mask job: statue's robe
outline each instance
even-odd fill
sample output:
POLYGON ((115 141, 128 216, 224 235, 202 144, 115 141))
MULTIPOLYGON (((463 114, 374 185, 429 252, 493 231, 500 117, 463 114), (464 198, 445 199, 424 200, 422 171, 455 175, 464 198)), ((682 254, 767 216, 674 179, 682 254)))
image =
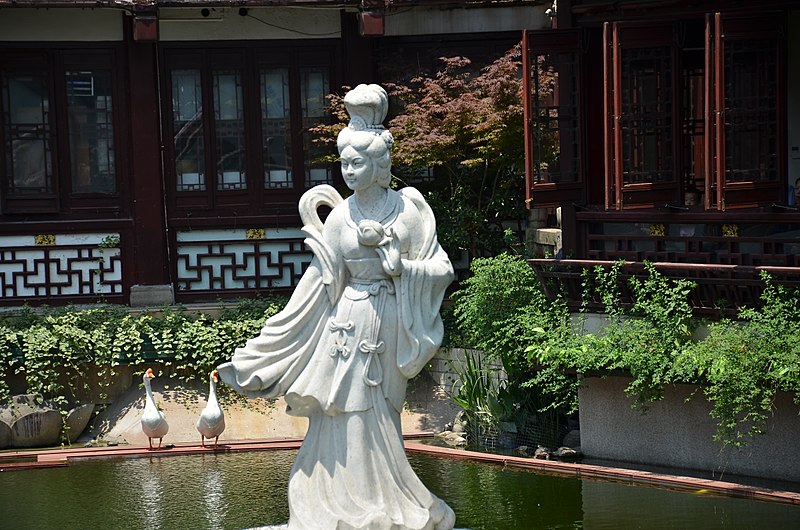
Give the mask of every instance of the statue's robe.
POLYGON ((448 506, 429 492, 413 472, 405 457, 400 422, 407 382, 430 361, 442 341, 443 327, 439 311, 445 290, 453 278, 452 265, 437 240, 434 216, 417 189, 405 188, 398 193, 390 190, 383 226, 400 239, 413 242, 402 256, 402 275, 388 276, 375 249, 366 247, 358 237, 358 212, 352 197, 345 202, 330 186, 318 186, 305 194, 300 205, 308 245, 316 254, 284 310, 269 319, 259 335, 236 350, 231 361, 219 367, 221 379, 243 395, 271 398, 285 396, 288 414, 309 417, 309 429, 292 470, 289 487, 290 529, 444 529, 453 527, 454 515, 448 506), (319 203, 334 207, 323 226, 316 213, 319 203))

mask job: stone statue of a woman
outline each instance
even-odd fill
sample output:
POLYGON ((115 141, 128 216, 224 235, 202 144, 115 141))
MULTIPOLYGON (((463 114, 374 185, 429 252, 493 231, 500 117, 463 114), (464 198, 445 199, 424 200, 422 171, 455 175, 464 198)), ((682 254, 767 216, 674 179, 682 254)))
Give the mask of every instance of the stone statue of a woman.
POLYGON ((231 362, 218 367, 222 379, 242 394, 271 398, 284 395, 288 414, 309 417, 309 429, 291 472, 289 485, 290 529, 453 529, 455 513, 441 500, 429 492, 410 467, 404 451, 400 419, 408 381, 427 364, 442 341, 443 327, 439 312, 445 289, 453 279, 452 265, 437 240, 434 216, 419 192, 412 188, 389 190, 392 136, 382 125, 388 106, 387 94, 379 85, 360 85, 346 94, 344 102, 352 121, 336 138, 344 181, 354 193, 345 200, 330 186, 318 186, 305 193, 299 205, 307 243, 315 256, 284 310, 267 321, 260 335, 235 351, 231 362), (323 225, 316 209, 323 204, 333 208, 323 225))

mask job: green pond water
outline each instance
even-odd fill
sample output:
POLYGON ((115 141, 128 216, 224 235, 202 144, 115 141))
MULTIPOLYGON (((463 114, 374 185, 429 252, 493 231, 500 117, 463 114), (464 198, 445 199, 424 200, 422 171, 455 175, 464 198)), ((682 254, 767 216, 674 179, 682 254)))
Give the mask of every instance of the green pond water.
MULTIPOLYGON (((268 451, 260 452, 84 461, 61 468, 0 472, 0 528, 17 530, 128 529, 236 529, 283 524, 289 519, 286 492, 289 472, 296 451, 268 451)), ((430 490, 447 501, 457 514, 457 527, 476 530, 547 529, 677 529, 682 530, 727 529, 800 529, 800 507, 789 505, 672 491, 617 483, 557 477, 456 460, 410 455, 412 466, 430 490)))

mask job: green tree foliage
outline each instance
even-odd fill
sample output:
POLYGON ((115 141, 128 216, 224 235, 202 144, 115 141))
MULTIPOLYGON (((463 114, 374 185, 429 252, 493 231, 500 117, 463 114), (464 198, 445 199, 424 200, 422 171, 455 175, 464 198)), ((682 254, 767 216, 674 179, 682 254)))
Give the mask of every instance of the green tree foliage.
POLYGON ((627 372, 632 379, 626 390, 627 394, 635 398, 634 405, 646 410, 648 404, 663 397, 664 386, 672 382, 672 368, 675 360, 689 342, 695 325, 688 296, 694 286, 690 281, 667 279, 647 262, 645 278, 631 277, 625 282, 633 297, 633 304, 624 304, 621 297, 623 282, 620 276, 622 263, 618 262, 608 269, 599 266, 584 271, 583 292, 584 300, 598 300, 602 302, 604 323, 599 331, 589 332, 586 325, 588 316, 586 304, 574 318, 569 327, 557 336, 553 335, 526 347, 527 359, 544 367, 529 384, 542 387, 553 399, 553 406, 562 406, 573 409, 577 406, 577 382, 564 374, 587 374, 619 370, 627 372))
MULTIPOLYGON (((556 324, 555 307, 545 298, 533 269, 520 257, 505 253, 492 258, 477 258, 471 264, 472 276, 463 282, 463 289, 453 295, 456 322, 468 345, 481 350, 490 357, 500 359, 508 373, 513 376, 520 372, 528 373, 529 369, 527 362, 519 354, 526 346, 539 337, 546 327, 549 332, 556 324)), ((561 308, 563 318, 568 318, 565 308, 561 308)))
POLYGON ((483 424, 495 424, 501 421, 514 421, 521 433, 536 427, 539 443, 557 438, 552 432, 542 433, 542 424, 549 424, 548 432, 557 428, 554 414, 563 408, 552 399, 552 392, 560 391, 569 384, 569 377, 552 369, 553 377, 561 376, 565 379, 557 388, 551 389, 530 383, 536 379, 539 368, 529 362, 523 353, 530 344, 542 342, 553 336, 565 336, 569 327, 569 313, 564 303, 548 301, 541 289, 534 271, 521 257, 504 253, 492 258, 478 258, 471 262, 472 276, 463 282, 463 288, 454 295, 454 316, 464 346, 481 350, 489 361, 500 360, 507 379, 498 383, 487 363, 468 353, 466 362, 456 369, 457 380, 454 397, 471 418, 483 424))

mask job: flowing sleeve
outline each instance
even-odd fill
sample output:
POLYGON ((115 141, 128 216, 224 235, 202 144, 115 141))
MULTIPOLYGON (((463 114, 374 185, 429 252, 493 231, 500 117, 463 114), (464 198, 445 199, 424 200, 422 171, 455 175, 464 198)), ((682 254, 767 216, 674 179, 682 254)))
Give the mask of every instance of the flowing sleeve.
POLYGON ((406 188, 401 191, 405 198, 411 201, 421 214, 423 225, 422 235, 423 243, 416 259, 403 260, 404 271, 399 280, 400 319, 397 362, 399 369, 404 376, 410 379, 419 373, 435 354, 441 344, 444 332, 443 323, 439 312, 446 289, 454 278, 452 265, 446 253, 440 246, 436 237, 436 227, 433 213, 419 192, 413 188, 406 188))
POLYGON ((246 345, 235 350, 231 361, 218 366, 220 378, 239 393, 252 397, 274 398, 284 395, 311 358, 331 310, 331 304, 324 285, 319 260, 315 258, 304 274, 285 308, 279 313, 268 319, 258 336, 247 341, 246 345))
POLYGON ((284 395, 306 366, 312 356, 322 334, 341 286, 341 268, 337 262, 335 254, 326 242, 322 233, 323 225, 317 213, 317 207, 321 204, 334 208, 343 201, 341 197, 331 186, 321 185, 308 190, 301 198, 299 207, 301 218, 304 222, 303 231, 308 235, 305 242, 316 255, 298 283, 286 307, 279 313, 268 319, 258 336, 247 341, 246 345, 235 350, 231 361, 218 366, 220 378, 239 393, 251 397, 275 398, 284 395))

